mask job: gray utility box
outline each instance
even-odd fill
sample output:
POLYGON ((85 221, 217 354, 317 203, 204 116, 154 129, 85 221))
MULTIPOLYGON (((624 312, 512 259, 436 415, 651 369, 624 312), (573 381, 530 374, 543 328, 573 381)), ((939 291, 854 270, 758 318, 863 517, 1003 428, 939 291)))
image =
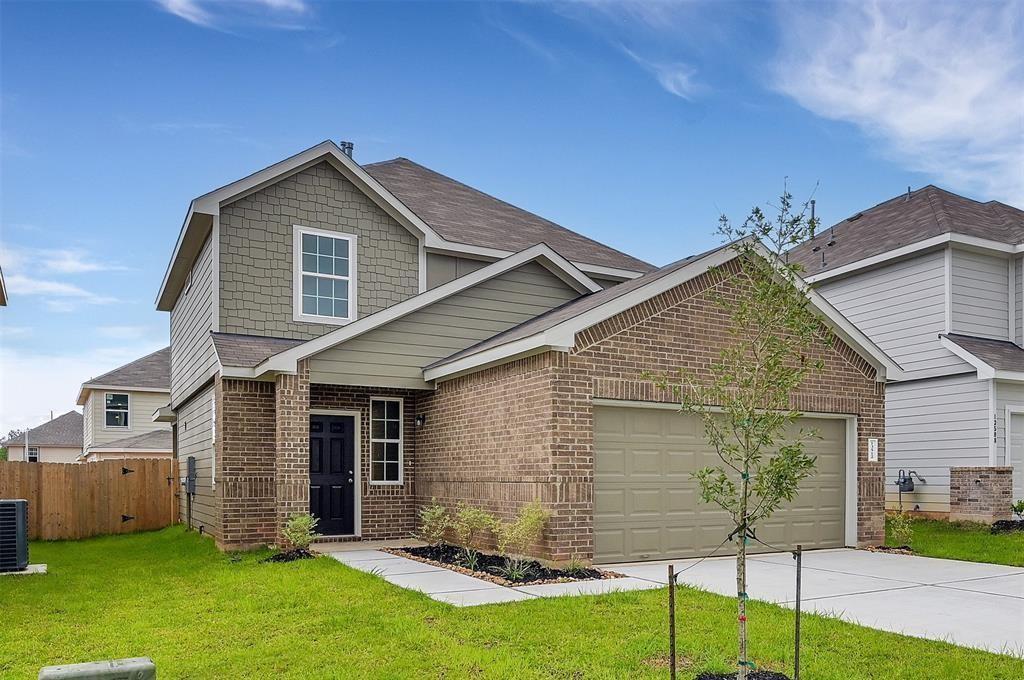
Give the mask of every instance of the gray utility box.
POLYGON ((39 671, 38 680, 64 680, 68 679, 83 680, 156 680, 156 667, 152 660, 146 657, 135 658, 44 667, 39 671))
POLYGON ((28 507, 26 499, 0 499, 0 572, 14 572, 27 570, 29 560, 27 531, 28 507))

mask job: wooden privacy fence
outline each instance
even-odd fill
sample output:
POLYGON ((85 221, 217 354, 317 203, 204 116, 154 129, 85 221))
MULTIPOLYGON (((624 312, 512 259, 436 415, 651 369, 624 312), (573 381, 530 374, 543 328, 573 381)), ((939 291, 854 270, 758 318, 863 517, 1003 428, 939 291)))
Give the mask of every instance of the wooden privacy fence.
POLYGON ((0 461, 0 498, 23 498, 28 500, 29 538, 42 540, 75 539, 106 534, 128 533, 165 527, 177 521, 173 460, 129 459, 75 464, 63 463, 35 463, 15 461, 0 461))

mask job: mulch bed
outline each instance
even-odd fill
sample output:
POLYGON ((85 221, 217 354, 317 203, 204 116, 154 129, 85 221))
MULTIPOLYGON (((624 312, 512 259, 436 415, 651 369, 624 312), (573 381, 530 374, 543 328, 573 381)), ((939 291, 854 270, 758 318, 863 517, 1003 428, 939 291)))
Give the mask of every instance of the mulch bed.
POLYGON ((442 567, 504 586, 556 583, 615 578, 622 578, 622 574, 594 568, 588 568, 571 572, 547 567, 536 561, 530 561, 530 575, 522 580, 512 581, 500 575, 497 570, 506 564, 503 557, 482 552, 479 553, 478 562, 479 569, 475 571, 462 566, 462 548, 447 544, 435 546, 384 548, 386 552, 436 566, 442 567))
POLYGON ((318 556, 307 549, 296 549, 277 553, 266 558, 261 562, 273 562, 277 563, 286 562, 290 562, 305 559, 312 559, 318 556))
MULTIPOLYGON (((789 676, 778 672, 762 670, 757 670, 747 674, 748 680, 790 680, 789 676)), ((739 674, 734 672, 732 673, 717 674, 709 673, 703 673, 697 676, 694 680, 735 680, 739 674)))
POLYGON ((905 555, 914 555, 914 553, 910 546, 871 546, 864 548, 865 551, 905 555))
POLYGON ((1007 533, 1017 531, 1024 531, 1024 521, 1018 520, 999 520, 993 523, 990 530, 992 534, 1007 533))

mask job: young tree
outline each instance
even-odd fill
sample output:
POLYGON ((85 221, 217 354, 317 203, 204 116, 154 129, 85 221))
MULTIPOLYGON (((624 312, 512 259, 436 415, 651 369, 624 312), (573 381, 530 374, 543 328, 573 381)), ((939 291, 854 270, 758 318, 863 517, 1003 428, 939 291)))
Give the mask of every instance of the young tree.
POLYGON ((756 206, 741 225, 733 225, 725 215, 720 218, 719 233, 738 254, 738 267, 711 270, 720 285, 715 287, 714 302, 730 318, 724 348, 704 372, 682 369, 671 375, 644 374, 679 401, 682 413, 696 414, 702 422, 706 440, 719 457, 720 465, 705 467, 694 474, 702 502, 718 505, 730 515, 735 531, 730 537, 735 543, 738 604, 738 679, 745 680, 753 667, 747 656, 746 599, 746 553, 759 522, 770 517, 783 503, 795 499, 801 481, 813 474, 815 459, 805 451, 805 445, 818 436, 815 431, 803 429, 793 434, 791 427, 802 414, 792 407, 791 397, 809 375, 823 365, 809 356, 813 343, 828 342, 831 337, 811 311, 809 298, 799 276, 802 267, 788 262, 785 251, 815 234, 817 219, 807 214, 807 203, 795 210, 789 189, 785 189, 772 219, 756 206))

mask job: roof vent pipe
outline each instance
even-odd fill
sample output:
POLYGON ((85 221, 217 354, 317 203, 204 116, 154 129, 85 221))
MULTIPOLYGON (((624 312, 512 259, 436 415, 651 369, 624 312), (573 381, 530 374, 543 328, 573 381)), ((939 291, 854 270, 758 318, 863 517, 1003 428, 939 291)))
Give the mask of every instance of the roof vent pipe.
POLYGON ((342 152, 350 158, 354 157, 353 156, 354 144, 349 141, 340 141, 339 146, 342 152))

